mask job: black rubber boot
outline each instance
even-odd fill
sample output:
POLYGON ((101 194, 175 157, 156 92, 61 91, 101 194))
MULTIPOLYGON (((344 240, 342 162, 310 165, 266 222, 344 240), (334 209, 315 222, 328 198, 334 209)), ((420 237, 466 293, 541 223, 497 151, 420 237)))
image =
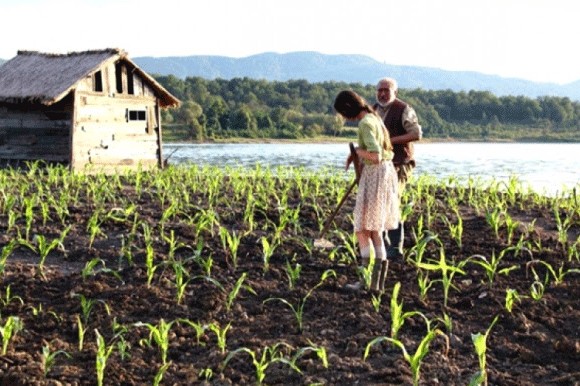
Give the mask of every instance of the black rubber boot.
POLYGON ((380 292, 384 292, 386 287, 386 280, 388 271, 389 261, 387 260, 382 260, 380 265, 381 267, 380 271, 379 284, 379 290, 380 292))
POLYGON ((380 291, 381 283, 381 272, 382 266, 381 261, 375 260, 373 267, 371 278, 371 281, 369 290, 374 292, 378 292, 380 291))
POLYGON ((397 229, 391 230, 388 231, 389 246, 387 248, 387 258, 403 258, 404 254, 403 255, 404 232, 404 223, 400 222, 397 229))
MULTIPOLYGON (((351 291, 358 291, 365 288, 364 276, 360 278, 362 279, 352 284, 346 284, 344 288, 351 291)), ((364 259, 360 258, 361 265, 357 266, 357 270, 360 276, 363 276, 363 270, 367 268, 370 261, 368 258, 364 259)))

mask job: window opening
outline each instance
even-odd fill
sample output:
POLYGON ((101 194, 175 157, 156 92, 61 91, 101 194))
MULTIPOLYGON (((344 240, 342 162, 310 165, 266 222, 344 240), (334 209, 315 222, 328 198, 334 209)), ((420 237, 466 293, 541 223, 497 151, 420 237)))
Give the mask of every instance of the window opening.
POLYGON ((117 93, 123 93, 122 71, 122 65, 119 61, 119 63, 116 63, 115 67, 116 83, 116 87, 117 93))
POLYGON ((128 113, 128 120, 131 121, 146 121, 146 111, 144 110, 129 110, 128 113))
POLYGON ((97 92, 102 92, 103 90, 102 73, 101 71, 97 71, 94 75, 94 91, 97 92))
POLYGON ((133 95, 134 93, 134 80, 133 71, 127 71, 127 85, 128 91, 127 89, 128 94, 133 95))

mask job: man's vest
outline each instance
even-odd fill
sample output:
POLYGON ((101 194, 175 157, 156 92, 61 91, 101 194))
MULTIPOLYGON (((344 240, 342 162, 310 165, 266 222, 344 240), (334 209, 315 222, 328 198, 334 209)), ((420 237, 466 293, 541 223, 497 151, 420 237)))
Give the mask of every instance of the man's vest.
MULTIPOLYGON (((388 130, 390 137, 394 137, 406 134, 406 131, 403 126, 402 117, 403 112, 407 106, 407 104, 399 99, 394 99, 384 120, 385 125, 388 130)), ((405 144, 394 144, 393 146, 394 154, 393 163, 396 167, 402 164, 410 164, 415 167, 414 152, 414 147, 412 142, 405 144)), ((375 104, 375 111, 379 105, 375 104)))

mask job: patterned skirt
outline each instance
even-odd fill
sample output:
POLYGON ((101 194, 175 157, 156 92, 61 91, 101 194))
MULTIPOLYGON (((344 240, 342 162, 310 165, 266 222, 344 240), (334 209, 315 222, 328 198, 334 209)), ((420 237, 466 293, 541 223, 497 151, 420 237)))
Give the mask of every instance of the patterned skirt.
POLYGON ((400 207, 398 193, 398 184, 397 173, 391 161, 382 161, 380 164, 364 165, 358 187, 354 212, 354 231, 375 231, 382 232, 385 230, 397 229, 400 216, 400 207))

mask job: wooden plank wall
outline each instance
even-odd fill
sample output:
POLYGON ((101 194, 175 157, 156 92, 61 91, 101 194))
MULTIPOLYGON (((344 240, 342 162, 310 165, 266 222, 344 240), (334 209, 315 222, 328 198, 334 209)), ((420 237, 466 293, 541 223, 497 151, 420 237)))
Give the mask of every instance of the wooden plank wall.
POLYGON ((118 94, 113 97, 77 92, 74 122, 73 141, 73 169, 78 170, 96 169, 109 170, 118 167, 122 168, 155 167, 159 166, 159 150, 157 133, 154 129, 159 126, 155 115, 156 98, 131 95, 122 95, 118 94), (143 110, 147 111, 146 121, 129 121, 127 115, 128 110, 143 110))
POLYGON ((7 161, 12 160, 18 161, 31 160, 44 160, 54 162, 69 162, 69 136, 71 124, 71 107, 64 103, 48 108, 36 105, 22 106, 4 105, 0 107, 0 159, 7 161))
POLYGON ((133 78, 133 94, 128 94, 127 66, 122 67, 123 90, 120 94, 116 88, 115 63, 109 63, 100 69, 102 77, 102 91, 95 91, 94 74, 89 75, 77 83, 74 91, 61 101, 51 106, 24 104, 0 104, 0 160, 44 160, 69 164, 73 170, 86 170, 88 166, 109 170, 119 167, 123 168, 156 167, 160 165, 161 156, 160 147, 160 119, 156 111, 157 100, 151 87, 135 74, 133 78), (129 121, 128 110, 146 111, 145 120, 129 121))

